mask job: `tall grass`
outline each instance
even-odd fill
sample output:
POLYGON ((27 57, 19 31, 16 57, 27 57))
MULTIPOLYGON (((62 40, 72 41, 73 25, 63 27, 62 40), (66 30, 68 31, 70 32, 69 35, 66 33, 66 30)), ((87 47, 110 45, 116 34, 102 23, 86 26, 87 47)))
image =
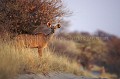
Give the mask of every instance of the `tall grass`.
MULTIPOLYGON (((16 41, 10 40, 1 40, 0 38, 0 79, 11 79, 15 76, 19 74, 30 73, 41 73, 58 72, 64 72, 71 73, 79 75, 88 76, 93 78, 97 77, 86 70, 82 71, 79 69, 81 68, 80 65, 78 65, 74 57, 72 57, 75 53, 76 56, 83 52, 78 50, 81 50, 76 47, 77 44, 73 41, 69 40, 52 39, 54 40, 50 43, 53 45, 49 45, 52 47, 47 48, 44 50, 42 58, 39 58, 38 52, 37 49, 33 48, 29 48, 19 47, 19 45, 17 45, 16 41), (56 52, 59 53, 57 52, 61 53, 63 52, 63 54, 56 54, 56 52), (71 55, 70 57, 68 56, 71 55), (71 56, 72 58, 70 59, 71 56), (64 50, 64 52, 62 51, 64 50), (68 54, 65 54, 66 53, 68 54)), ((108 78, 113 79, 115 78, 110 78, 110 77, 114 77, 110 74, 104 74, 101 76, 105 77, 107 76, 108 78)))
POLYGON ((24 48, 24 47, 22 48, 15 45, 17 43, 14 41, 6 41, 0 40, 0 79, 6 79, 11 78, 19 74, 26 73, 48 73, 54 71, 68 72, 70 73, 79 74, 79 75, 83 73, 80 71, 80 67, 79 66, 76 62, 75 60, 70 61, 66 56, 61 56, 57 55, 54 53, 53 52, 55 51, 49 51, 51 50, 47 49, 43 52, 43 54, 42 58, 39 58, 37 51, 37 49, 24 48))
POLYGON ((50 42, 49 46, 51 50, 55 51, 55 53, 57 53, 59 55, 63 55, 64 56, 65 55, 72 59, 72 60, 76 58, 76 57, 80 55, 81 51, 77 48, 77 43, 71 40, 59 39, 60 38, 55 38, 50 42))
POLYGON ((18 52, 17 54, 18 50, 16 53, 16 50, 13 46, 8 43, 4 43, 1 39, 0 42, 0 79, 5 79, 13 76, 14 74, 15 76, 18 72, 20 67, 20 62, 17 62, 21 60, 19 59, 20 57, 18 52))

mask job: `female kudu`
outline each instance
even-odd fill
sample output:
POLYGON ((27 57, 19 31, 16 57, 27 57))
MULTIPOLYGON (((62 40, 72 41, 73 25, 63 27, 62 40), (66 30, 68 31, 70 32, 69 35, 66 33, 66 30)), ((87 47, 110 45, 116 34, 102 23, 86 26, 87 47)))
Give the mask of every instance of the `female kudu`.
POLYGON ((42 56, 42 52, 43 50, 47 45, 50 40, 53 36, 54 33, 56 29, 61 27, 60 24, 55 25, 57 26, 52 26, 48 21, 47 26, 47 27, 50 31, 50 33, 46 34, 40 33, 32 35, 26 34, 22 34, 15 37, 15 38, 20 45, 21 46, 23 46, 33 48, 38 48, 38 52, 40 57, 42 56))

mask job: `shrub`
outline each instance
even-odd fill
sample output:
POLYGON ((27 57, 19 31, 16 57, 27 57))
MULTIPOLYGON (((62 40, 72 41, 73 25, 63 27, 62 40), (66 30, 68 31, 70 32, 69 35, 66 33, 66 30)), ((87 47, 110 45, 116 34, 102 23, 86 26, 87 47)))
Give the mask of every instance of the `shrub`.
POLYGON ((15 33, 32 33, 33 30, 42 24, 46 24, 48 21, 52 23, 55 23, 61 20, 60 18, 67 14, 67 13, 63 7, 63 4, 61 0, 0 0, 0 28, 2 31, 6 30, 4 31, 15 33))

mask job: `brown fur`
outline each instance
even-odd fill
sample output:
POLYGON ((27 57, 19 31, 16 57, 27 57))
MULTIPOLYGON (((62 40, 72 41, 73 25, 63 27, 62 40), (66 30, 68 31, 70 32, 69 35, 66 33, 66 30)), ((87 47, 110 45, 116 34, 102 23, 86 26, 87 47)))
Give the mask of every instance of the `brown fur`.
POLYGON ((60 28, 60 25, 58 24, 54 27, 52 27, 50 23, 48 23, 47 22, 48 28, 53 29, 54 29, 53 31, 52 29, 50 33, 46 35, 42 33, 41 33, 34 35, 22 34, 15 37, 15 40, 17 40, 17 42, 20 46, 24 47, 22 46, 27 47, 34 48, 38 48, 38 52, 40 57, 42 56, 42 52, 43 50, 47 45, 50 40, 51 38, 52 40, 53 35, 56 28, 60 28))

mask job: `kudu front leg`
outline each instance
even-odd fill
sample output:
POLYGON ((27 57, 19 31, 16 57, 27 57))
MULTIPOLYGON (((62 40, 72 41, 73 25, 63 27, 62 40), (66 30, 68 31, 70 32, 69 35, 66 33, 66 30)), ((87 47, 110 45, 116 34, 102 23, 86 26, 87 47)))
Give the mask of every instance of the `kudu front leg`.
POLYGON ((38 54, 41 59, 42 56, 43 48, 39 47, 38 48, 38 54))

